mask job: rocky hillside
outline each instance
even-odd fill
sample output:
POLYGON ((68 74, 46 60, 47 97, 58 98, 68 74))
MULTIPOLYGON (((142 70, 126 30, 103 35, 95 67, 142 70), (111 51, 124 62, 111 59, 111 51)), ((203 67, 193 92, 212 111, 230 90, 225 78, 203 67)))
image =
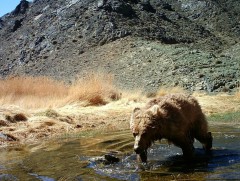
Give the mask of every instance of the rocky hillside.
POLYGON ((4 77, 8 75, 47 75, 61 80, 72 81, 77 75, 81 76, 90 71, 98 71, 113 74, 121 87, 128 88, 139 88, 151 92, 164 85, 175 86, 181 86, 189 90, 202 90, 210 92, 233 91, 239 86, 240 74, 240 6, 239 0, 130 0, 34 0, 32 4, 25 0, 22 0, 14 11, 0 18, 0 76, 4 77))

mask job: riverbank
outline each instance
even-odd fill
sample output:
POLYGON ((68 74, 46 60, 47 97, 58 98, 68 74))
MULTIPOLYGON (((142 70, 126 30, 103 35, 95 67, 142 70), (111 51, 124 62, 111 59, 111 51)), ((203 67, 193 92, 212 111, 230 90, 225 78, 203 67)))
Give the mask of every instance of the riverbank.
MULTIPOLYGON (((51 138, 77 136, 84 132, 85 133, 93 131, 108 131, 129 129, 129 118, 134 107, 139 107, 144 106, 145 103, 151 99, 139 94, 129 94, 123 96, 120 100, 112 101, 104 105, 87 106, 82 102, 75 102, 61 106, 42 108, 37 108, 27 109, 23 107, 14 105, 0 105, 0 147, 5 147, 18 144, 28 144, 51 138)), ((215 125, 233 125, 240 128, 239 114, 240 106, 240 98, 239 94, 231 95, 225 94, 211 95, 195 93, 192 95, 197 98, 204 112, 208 117, 209 124, 210 128, 215 125)), ((167 91, 165 91, 162 95, 166 94, 167 91)))

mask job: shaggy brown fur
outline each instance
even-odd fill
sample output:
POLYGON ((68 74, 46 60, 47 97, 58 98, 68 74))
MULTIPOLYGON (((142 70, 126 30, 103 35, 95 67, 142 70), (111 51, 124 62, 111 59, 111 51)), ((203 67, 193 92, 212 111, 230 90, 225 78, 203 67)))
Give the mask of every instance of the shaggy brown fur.
POLYGON ((147 162, 147 150, 151 145, 155 141, 164 138, 173 143, 177 146, 181 148, 183 152, 183 156, 187 159, 191 159, 194 154, 194 150, 193 143, 195 138, 202 143, 204 148, 208 151, 212 148, 212 137, 210 132, 208 132, 208 127, 206 119, 196 99, 189 95, 179 94, 171 94, 166 96, 151 100, 143 109, 135 108, 132 114, 130 122, 130 127, 135 138, 134 150, 140 157, 143 162, 147 162))

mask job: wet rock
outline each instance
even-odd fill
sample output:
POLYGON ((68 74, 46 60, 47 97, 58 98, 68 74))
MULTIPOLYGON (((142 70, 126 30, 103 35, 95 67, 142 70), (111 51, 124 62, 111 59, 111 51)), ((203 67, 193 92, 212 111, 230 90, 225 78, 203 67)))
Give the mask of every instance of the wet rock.
POLYGON ((234 89, 236 87, 235 83, 229 83, 225 86, 229 89, 234 89))
POLYGON ((112 163, 116 163, 120 161, 120 159, 114 155, 110 154, 105 154, 104 157, 107 162, 112 163))
POLYGON ((220 81, 216 80, 214 81, 213 82, 213 90, 215 90, 226 85, 225 84, 223 81, 219 80, 220 81))
POLYGON ((111 153, 108 154, 103 155, 105 156, 96 157, 89 159, 90 162, 94 162, 98 164, 99 164, 101 163, 106 165, 110 164, 117 163, 121 160, 113 154, 111 153))

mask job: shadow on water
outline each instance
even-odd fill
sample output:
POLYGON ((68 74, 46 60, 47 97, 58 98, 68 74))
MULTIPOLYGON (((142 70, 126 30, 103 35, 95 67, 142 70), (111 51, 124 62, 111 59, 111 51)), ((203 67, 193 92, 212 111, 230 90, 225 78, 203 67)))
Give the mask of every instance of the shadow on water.
POLYGON ((39 180, 43 181, 66 180, 105 180, 109 181, 114 180, 128 180, 132 181, 143 180, 232 180, 238 180, 240 177, 240 133, 239 129, 228 127, 215 127, 213 131, 214 141, 214 147, 211 154, 206 154, 197 141, 195 145, 196 149, 196 159, 190 163, 183 160, 181 149, 174 146, 165 144, 164 142, 153 145, 148 151, 149 164, 145 165, 139 165, 136 161, 136 155, 132 152, 133 144, 133 138, 129 130, 125 131, 104 133, 93 136, 82 137, 75 139, 69 139, 50 141, 45 143, 5 150, 1 150, 0 155, 0 180, 39 180), (106 164, 102 156, 108 153, 113 154, 121 160, 117 163, 111 164, 106 164))

